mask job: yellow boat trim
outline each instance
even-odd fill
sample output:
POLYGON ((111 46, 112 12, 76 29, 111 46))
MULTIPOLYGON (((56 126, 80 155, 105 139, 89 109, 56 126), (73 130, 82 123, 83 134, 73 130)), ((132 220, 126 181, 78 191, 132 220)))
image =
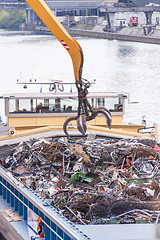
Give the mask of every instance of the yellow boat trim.
MULTIPOLYGON (((120 125, 119 128, 114 127, 111 129, 105 127, 97 126, 93 126, 89 125, 88 128, 89 130, 98 131, 100 132, 112 134, 124 137, 127 136, 134 137, 138 137, 142 138, 145 137, 150 138, 154 138, 157 142, 158 140, 158 125, 156 124, 153 126, 155 127, 155 131, 154 133, 146 134, 137 133, 134 128, 134 131, 126 130, 122 129, 126 126, 126 127, 129 125, 122 125, 120 129, 120 125)), ((61 126, 56 126, 50 125, 48 126, 40 127, 27 130, 21 131, 15 129, 15 132, 12 136, 9 131, 8 134, 9 135, 4 135, 0 136, 0 140, 2 140, 12 138, 16 138, 22 136, 31 135, 47 131, 56 130, 63 130, 63 127, 61 126)), ((75 130, 77 129, 75 128, 71 129, 70 130, 70 131, 75 130)), ((134 124, 133 126, 135 126, 134 124)))

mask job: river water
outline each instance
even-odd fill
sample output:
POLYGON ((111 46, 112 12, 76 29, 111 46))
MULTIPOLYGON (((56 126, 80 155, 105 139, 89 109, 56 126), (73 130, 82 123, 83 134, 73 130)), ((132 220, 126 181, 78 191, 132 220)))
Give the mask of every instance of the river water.
MULTIPOLYGON (((84 57, 83 77, 91 81, 96 80, 96 84, 91 86, 90 91, 124 92, 129 94, 129 103, 127 100, 125 110, 124 123, 132 123, 141 124, 143 115, 144 115, 148 126, 153 126, 154 123, 158 123, 160 129, 160 46, 148 44, 112 40, 96 39, 84 37, 75 37, 83 49, 84 57)), ((28 92, 39 92, 41 86, 29 86, 27 90, 23 89, 22 85, 17 85, 17 78, 23 81, 28 81, 31 79, 37 79, 37 81, 45 82, 51 80, 62 80, 65 82, 74 82, 72 62, 68 53, 52 35, 36 35, 25 32, 16 32, 0 31, 0 96, 5 93, 28 92)), ((4 122, 4 107, 1 99, 0 104, 0 114, 4 122)), ((43 92, 48 90, 48 88, 43 88, 43 92)))

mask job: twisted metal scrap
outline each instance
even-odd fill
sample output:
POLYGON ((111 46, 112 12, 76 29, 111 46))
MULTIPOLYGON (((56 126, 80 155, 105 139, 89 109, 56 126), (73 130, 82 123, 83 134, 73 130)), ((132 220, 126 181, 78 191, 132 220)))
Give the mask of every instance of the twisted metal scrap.
POLYGON ((62 212, 67 218, 74 222, 83 224, 116 223, 145 222, 148 215, 148 222, 159 222, 160 206, 159 182, 160 170, 160 151, 154 149, 155 142, 138 139, 124 139, 117 141, 102 139, 104 140, 92 139, 92 140, 83 138, 79 139, 74 138, 70 141, 65 139, 33 140, 19 144, 12 153, 5 161, 6 167, 21 179, 25 179, 27 186, 31 187, 36 193, 45 198, 56 208, 62 212), (80 173, 81 175, 73 180, 73 176, 80 173), (142 183, 135 183, 136 179, 142 183), (150 179, 148 183, 145 182, 146 179, 150 179), (124 214, 130 211, 130 215, 124 214))

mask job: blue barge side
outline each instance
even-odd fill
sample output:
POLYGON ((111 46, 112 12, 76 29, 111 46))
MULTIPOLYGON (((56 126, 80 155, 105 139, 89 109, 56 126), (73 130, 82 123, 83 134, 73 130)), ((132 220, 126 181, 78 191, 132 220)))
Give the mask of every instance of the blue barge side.
MULTIPOLYGON (((43 199, 37 195, 34 191, 30 189, 24 184, 16 178, 12 176, 12 174, 5 169, 0 166, 0 195, 7 203, 10 207, 12 209, 19 214, 20 217, 27 225, 28 221, 28 212, 31 211, 35 216, 39 216, 43 219, 45 226, 44 233, 45 231, 45 240, 84 240, 89 240, 90 238, 85 234, 76 226, 66 218, 62 215, 54 208, 50 205, 43 199)), ((33 240, 37 239, 35 233, 34 236, 30 236, 29 240, 33 240)), ((36 234, 36 227, 32 229, 36 234)))

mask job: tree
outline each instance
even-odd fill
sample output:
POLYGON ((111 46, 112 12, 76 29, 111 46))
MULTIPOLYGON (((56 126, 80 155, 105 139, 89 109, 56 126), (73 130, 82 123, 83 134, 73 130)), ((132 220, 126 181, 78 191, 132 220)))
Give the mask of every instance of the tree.
POLYGON ((26 19, 26 14, 24 10, 11 9, 5 10, 0 9, 0 28, 7 29, 18 29, 19 27, 19 23, 24 23, 26 19))

